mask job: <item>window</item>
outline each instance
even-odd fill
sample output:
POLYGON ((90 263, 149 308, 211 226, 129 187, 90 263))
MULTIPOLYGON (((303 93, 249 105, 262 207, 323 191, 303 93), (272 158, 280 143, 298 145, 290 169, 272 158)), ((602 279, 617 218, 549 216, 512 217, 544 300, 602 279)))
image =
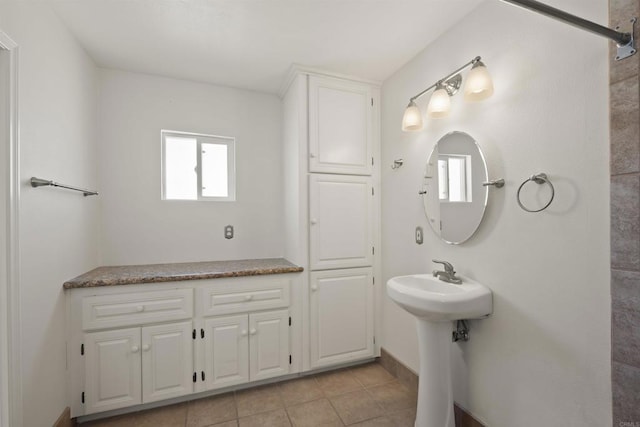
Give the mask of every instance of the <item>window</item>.
POLYGON ((235 201, 235 138, 169 131, 162 131, 162 200, 169 200, 235 201))
POLYGON ((444 202, 472 202, 471 169, 471 160, 470 156, 464 155, 451 155, 445 154, 438 156, 438 171, 439 199, 444 202))

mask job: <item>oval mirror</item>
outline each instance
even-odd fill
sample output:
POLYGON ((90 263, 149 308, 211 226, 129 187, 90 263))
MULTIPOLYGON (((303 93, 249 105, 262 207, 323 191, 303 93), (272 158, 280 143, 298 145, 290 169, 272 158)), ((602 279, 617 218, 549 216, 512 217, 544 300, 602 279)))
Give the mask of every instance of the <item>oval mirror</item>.
POLYGON ((448 134, 441 138, 435 146, 428 159, 423 186, 423 199, 425 211, 429 223, 436 234, 445 242, 451 244, 460 244, 472 237, 481 223, 487 203, 488 188, 482 184, 488 180, 488 176, 485 158, 477 142, 468 134, 456 131, 448 134))

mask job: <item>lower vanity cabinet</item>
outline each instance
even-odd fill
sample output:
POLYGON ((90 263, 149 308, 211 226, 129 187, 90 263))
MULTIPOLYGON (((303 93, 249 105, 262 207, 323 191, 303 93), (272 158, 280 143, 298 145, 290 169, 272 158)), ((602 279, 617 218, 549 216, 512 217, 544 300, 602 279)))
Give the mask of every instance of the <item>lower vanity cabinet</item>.
POLYGON ((89 414, 109 410, 181 396, 193 392, 193 356, 192 321, 86 333, 84 337, 85 365, 85 414, 89 414))
POLYGON ((310 309, 310 343, 311 367, 315 368, 333 365, 374 356, 373 313, 373 276, 371 267, 357 268, 311 272, 310 279, 309 305, 310 309))
POLYGON ((202 333, 204 350, 204 370, 201 374, 203 381, 200 387, 203 391, 242 383, 270 378, 288 374, 290 363, 289 330, 289 310, 281 310, 208 318, 204 320, 204 329, 202 333))
POLYGON ((292 322, 290 315, 299 316, 297 309, 291 307, 291 284, 301 276, 275 275, 271 276, 228 278, 163 283, 73 290, 67 294, 68 318, 68 350, 70 403, 72 418, 185 396, 192 394, 285 375, 299 371, 300 367, 291 368, 292 342, 300 342, 300 330, 292 331, 292 323, 299 329, 300 323, 292 322))

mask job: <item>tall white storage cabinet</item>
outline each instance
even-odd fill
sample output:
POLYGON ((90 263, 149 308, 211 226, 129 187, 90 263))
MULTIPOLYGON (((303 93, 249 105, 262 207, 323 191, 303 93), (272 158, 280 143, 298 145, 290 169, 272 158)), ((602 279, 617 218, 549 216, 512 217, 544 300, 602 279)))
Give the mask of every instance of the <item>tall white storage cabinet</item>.
POLYGON ((379 167, 376 161, 379 156, 379 87, 377 83, 335 76, 298 68, 293 71, 283 92, 285 181, 285 221, 287 229, 285 257, 305 268, 305 291, 303 306, 304 328, 309 332, 303 335, 304 350, 308 352, 303 368, 311 369, 372 358, 380 353, 375 343, 376 307, 379 303, 379 286, 375 286, 375 277, 379 275, 379 238, 380 234, 379 167))

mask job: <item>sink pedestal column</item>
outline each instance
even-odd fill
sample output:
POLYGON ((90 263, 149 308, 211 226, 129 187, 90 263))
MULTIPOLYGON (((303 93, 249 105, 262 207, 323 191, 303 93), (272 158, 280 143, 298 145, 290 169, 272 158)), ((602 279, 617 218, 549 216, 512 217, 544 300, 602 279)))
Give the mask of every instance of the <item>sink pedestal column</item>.
POLYGON ((439 322, 431 322, 418 318, 417 323, 420 357, 419 390, 415 427, 454 427, 454 420, 450 356, 451 352, 452 326, 451 321, 439 322))

